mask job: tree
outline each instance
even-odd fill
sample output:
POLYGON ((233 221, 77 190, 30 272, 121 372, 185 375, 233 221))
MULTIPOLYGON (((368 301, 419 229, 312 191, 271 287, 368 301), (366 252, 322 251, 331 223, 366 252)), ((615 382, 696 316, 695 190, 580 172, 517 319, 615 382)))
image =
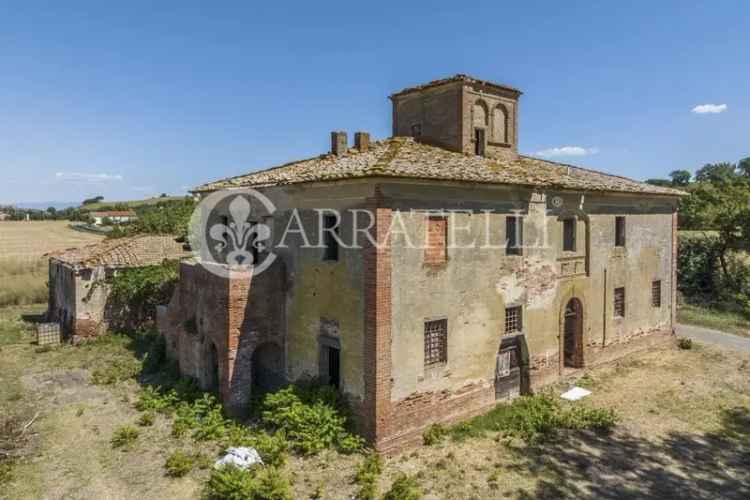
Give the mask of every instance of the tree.
POLYGON ((692 175, 689 171, 685 170, 675 170, 670 172, 669 176, 672 180, 672 185, 677 186, 687 186, 690 182, 692 175))
POLYGON ((742 175, 746 177, 750 177, 750 157, 747 157, 739 161, 737 168, 741 174, 742 175))
POLYGON ((672 187, 673 184, 671 180, 666 179, 654 178, 652 179, 646 179, 645 182, 652 185, 663 187, 672 187))
POLYGON ((710 164, 706 164, 696 172, 696 181, 703 182, 725 183, 737 177, 736 167, 733 163, 721 162, 723 163, 710 164))

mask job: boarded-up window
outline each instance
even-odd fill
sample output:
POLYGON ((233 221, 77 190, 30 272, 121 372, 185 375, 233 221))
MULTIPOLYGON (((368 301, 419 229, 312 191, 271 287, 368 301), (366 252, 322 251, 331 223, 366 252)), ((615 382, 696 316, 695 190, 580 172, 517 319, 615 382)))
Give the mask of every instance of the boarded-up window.
POLYGON ((442 216, 427 216, 427 227, 425 256, 424 260, 426 264, 444 264, 447 260, 447 218, 442 216))
POLYGON ((481 128, 475 128, 475 155, 480 156, 485 156, 485 147, 486 139, 485 141, 486 136, 485 129, 481 128))
POLYGON ((651 293, 651 301, 653 307, 661 307, 661 280, 656 280, 652 282, 651 293))
POLYGON ((424 325, 424 362, 425 366, 447 362, 447 319, 439 319, 441 320, 426 321, 424 325))
POLYGON ((506 255, 522 255, 523 239, 523 218, 519 216, 508 216, 506 219, 506 234, 507 242, 506 255))
POLYGON ((624 247, 626 243, 626 220, 624 216, 617 216, 615 219, 615 246, 624 247))
POLYGON ((625 287, 620 287, 614 289, 614 317, 625 317, 625 287))
POLYGON ((509 376, 511 367, 511 350, 501 351, 497 356, 496 363, 496 375, 501 378, 509 376))
POLYGON ((563 250, 567 251, 576 252, 576 220, 573 218, 567 218, 563 220, 563 250))
POLYGON ((522 330, 523 325, 522 318, 522 306, 513 306, 505 309, 505 334, 520 333, 522 330))

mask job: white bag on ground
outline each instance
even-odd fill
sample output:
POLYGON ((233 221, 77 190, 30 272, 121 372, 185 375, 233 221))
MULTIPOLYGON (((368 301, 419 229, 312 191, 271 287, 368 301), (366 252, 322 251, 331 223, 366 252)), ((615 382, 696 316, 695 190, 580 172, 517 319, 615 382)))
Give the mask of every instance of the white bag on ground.
POLYGON ((591 392, 583 388, 576 386, 561 395, 561 398, 572 401, 576 401, 591 394, 591 392))
POLYGON ((228 465, 232 465, 242 469, 247 469, 255 464, 259 464, 263 465, 262 459, 258 453, 254 448, 242 447, 232 447, 227 449, 226 454, 215 463, 214 467, 219 468, 228 465))

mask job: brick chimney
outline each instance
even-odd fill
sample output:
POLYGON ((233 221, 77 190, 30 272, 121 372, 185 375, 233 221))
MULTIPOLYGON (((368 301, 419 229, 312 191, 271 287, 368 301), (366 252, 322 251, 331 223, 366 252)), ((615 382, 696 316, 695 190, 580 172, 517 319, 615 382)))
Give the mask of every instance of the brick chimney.
POLYGON ((337 156, 341 156, 346 152, 348 148, 348 144, 347 133, 343 131, 332 131, 331 134, 331 153, 337 156))
POLYGON ((369 149, 370 141, 370 134, 367 132, 360 132, 355 132, 355 148, 360 152, 365 152, 369 149))

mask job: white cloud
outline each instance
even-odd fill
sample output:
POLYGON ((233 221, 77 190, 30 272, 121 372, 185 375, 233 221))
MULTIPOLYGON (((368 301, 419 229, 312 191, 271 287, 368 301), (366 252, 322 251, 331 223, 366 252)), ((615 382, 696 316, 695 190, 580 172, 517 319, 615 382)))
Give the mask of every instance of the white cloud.
POLYGON ((721 113, 727 110, 728 106, 725 104, 702 104, 695 106, 692 110, 692 112, 698 114, 714 114, 721 113))
POLYGON ((537 156, 546 157, 577 156, 586 156, 598 153, 598 148, 588 148, 577 146, 564 146, 560 147, 551 148, 539 151, 535 153, 537 156))
POLYGON ((119 174, 97 173, 65 172, 57 172, 55 175, 56 180, 67 182, 93 184, 100 184, 123 180, 123 176, 119 174))

